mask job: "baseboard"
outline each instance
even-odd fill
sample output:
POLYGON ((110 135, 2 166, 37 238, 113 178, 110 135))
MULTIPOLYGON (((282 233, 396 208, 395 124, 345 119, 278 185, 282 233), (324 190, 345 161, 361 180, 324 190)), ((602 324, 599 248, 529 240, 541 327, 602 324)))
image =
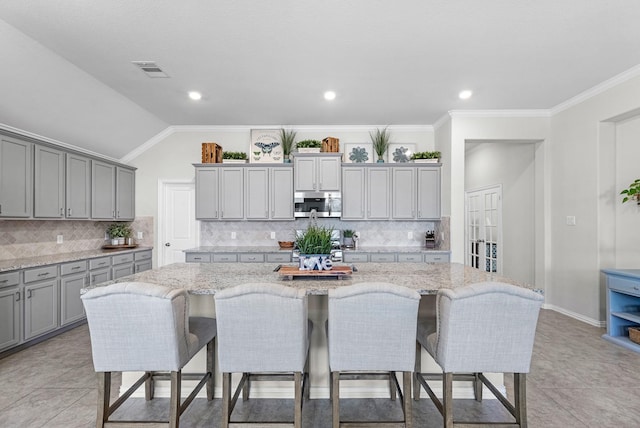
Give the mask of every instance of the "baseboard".
POLYGON ((543 306, 544 309, 549 309, 567 316, 590 325, 601 328, 606 328, 606 321, 602 321, 596 320, 574 312, 565 309, 554 305, 545 303, 543 306))

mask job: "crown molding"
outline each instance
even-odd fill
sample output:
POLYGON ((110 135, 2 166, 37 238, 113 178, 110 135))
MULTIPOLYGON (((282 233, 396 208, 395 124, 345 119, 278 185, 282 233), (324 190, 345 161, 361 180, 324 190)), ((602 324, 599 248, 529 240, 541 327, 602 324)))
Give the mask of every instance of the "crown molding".
POLYGON ((550 111, 552 116, 579 104, 608 90, 627 81, 640 76, 640 65, 637 65, 579 94, 551 108, 550 111))
POLYGON ((537 118, 535 117, 548 118, 552 116, 550 110, 544 109, 515 109, 513 110, 453 110, 449 111, 449 114, 452 118, 457 117, 468 117, 491 118, 511 118, 518 117, 537 118))
POLYGON ((451 120, 451 117, 449 113, 446 113, 436 121, 433 126, 434 130, 436 130, 438 129, 446 123, 451 120))

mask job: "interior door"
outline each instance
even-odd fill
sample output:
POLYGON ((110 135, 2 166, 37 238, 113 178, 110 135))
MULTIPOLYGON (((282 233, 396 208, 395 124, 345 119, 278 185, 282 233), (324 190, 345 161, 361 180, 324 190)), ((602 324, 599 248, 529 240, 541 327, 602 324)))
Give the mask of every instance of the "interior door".
POLYGON ((159 214, 159 256, 158 265, 162 266, 167 264, 185 262, 184 250, 196 247, 199 242, 199 223, 195 218, 195 184, 191 182, 161 182, 161 200, 159 214))
POLYGON ((502 274, 502 187, 498 185, 473 191, 466 192, 466 251, 465 264, 484 271, 502 274))

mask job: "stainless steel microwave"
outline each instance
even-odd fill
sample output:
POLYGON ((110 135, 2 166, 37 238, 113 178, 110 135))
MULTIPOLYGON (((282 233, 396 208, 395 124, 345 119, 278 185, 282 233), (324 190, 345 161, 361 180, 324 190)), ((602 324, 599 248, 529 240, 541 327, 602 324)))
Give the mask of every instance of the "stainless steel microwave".
POLYGON ((318 217, 341 217, 341 192, 294 192, 294 217, 298 218, 311 217, 314 215, 318 217))

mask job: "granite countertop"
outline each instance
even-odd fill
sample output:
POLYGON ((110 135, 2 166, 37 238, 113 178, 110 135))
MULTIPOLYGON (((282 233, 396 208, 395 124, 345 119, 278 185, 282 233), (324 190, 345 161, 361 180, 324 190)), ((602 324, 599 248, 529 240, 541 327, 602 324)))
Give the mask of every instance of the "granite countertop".
POLYGON ((364 282, 388 282, 409 287, 416 290, 421 294, 435 294, 439 288, 453 288, 484 281, 495 281, 504 282, 541 292, 530 285, 520 283, 501 276, 485 272, 457 263, 439 263, 427 264, 405 263, 364 263, 357 266, 357 270, 349 277, 338 279, 334 278, 324 279, 285 279, 273 270, 279 265, 272 263, 219 263, 215 264, 183 263, 177 263, 150 270, 82 289, 83 293, 92 288, 123 282, 143 282, 159 284, 174 288, 186 288, 189 293, 197 295, 211 295, 220 290, 246 283, 282 283, 292 287, 306 289, 308 294, 317 295, 327 294, 328 289, 364 282))
MULTIPOLYGON (((291 252, 292 248, 282 249, 277 246, 201 246, 184 250, 185 253, 259 253, 282 252, 291 252)), ((372 246, 370 247, 360 247, 356 250, 352 249, 342 249, 346 252, 371 253, 450 253, 450 251, 433 249, 427 249, 423 247, 413 246, 372 246)))
POLYGON ((69 262, 85 259, 97 258, 117 254, 135 252, 143 250, 152 250, 154 247, 150 247, 138 246, 140 247, 125 249, 99 249, 68 253, 63 253, 39 256, 35 257, 4 260, 0 261, 0 272, 16 270, 40 266, 69 262))

